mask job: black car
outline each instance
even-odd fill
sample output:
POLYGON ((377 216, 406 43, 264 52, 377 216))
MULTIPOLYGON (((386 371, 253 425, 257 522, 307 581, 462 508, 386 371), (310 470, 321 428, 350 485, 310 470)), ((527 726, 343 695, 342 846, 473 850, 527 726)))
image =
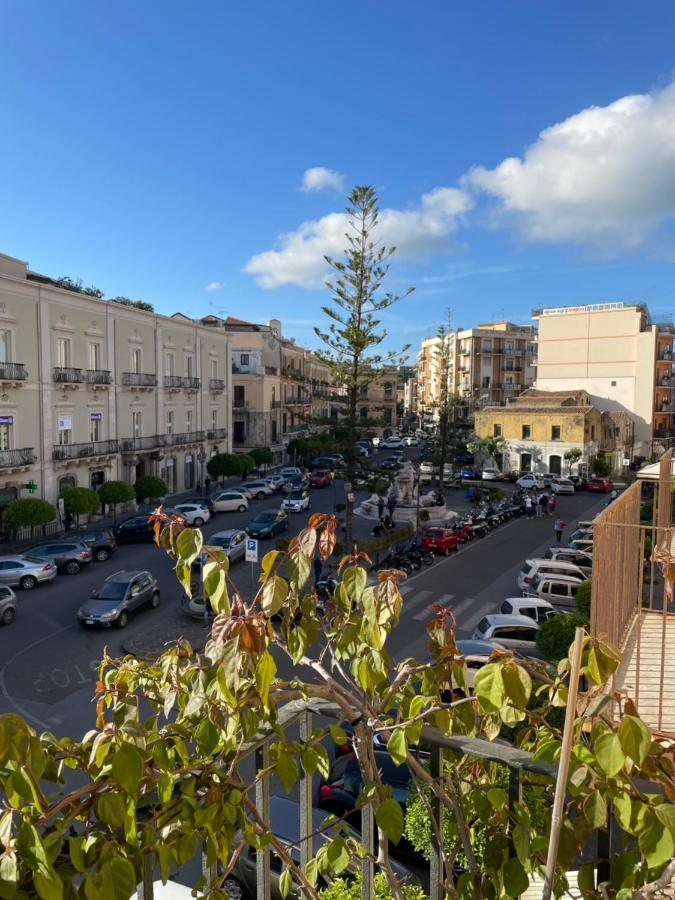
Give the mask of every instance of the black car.
POLYGON ((106 560, 117 550, 117 541, 111 529, 105 529, 99 532, 86 532, 78 535, 79 539, 83 541, 91 550, 94 560, 101 562, 106 560))
POLYGON ((113 574, 105 580, 101 589, 92 591, 90 599, 79 608, 77 615, 80 625, 85 626, 101 625, 108 628, 114 625, 120 628, 125 628, 130 613, 145 605, 156 609, 160 601, 160 592, 157 580, 149 571, 122 571, 113 574))
POLYGON ((310 485, 309 478, 304 475, 294 475, 287 478, 283 488, 284 493, 288 493, 302 491, 309 489, 310 485))
POLYGON ((282 510, 267 509, 260 512, 258 514, 247 527, 246 531, 249 536, 253 538, 268 538, 289 529, 289 518, 287 513, 282 510))
POLYGON ((146 541, 152 541, 154 537, 153 523, 150 522, 147 515, 131 517, 114 528, 114 535, 118 543, 132 543, 146 541))
POLYGON ((212 517, 216 513, 215 502, 209 497, 200 497, 196 496, 180 500, 180 504, 191 504, 200 506, 207 509, 212 517))

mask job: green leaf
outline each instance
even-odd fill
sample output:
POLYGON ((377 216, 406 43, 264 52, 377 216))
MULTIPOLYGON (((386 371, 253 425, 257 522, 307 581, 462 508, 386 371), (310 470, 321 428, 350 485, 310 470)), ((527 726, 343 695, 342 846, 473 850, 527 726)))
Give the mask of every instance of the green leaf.
POLYGON ((264 584, 261 593, 261 605, 263 610, 268 616, 272 616, 278 612, 284 605, 289 595, 289 585, 282 577, 276 575, 264 584))
POLYGON ((506 696, 512 705, 521 710, 525 709, 529 700, 532 689, 532 681, 528 672, 522 667, 514 663, 510 663, 502 667, 502 675, 506 696))
POLYGON ((586 797, 583 806, 583 812, 586 819, 590 826, 594 829, 599 829, 605 826, 607 819, 607 807, 604 799, 602 795, 598 790, 595 790, 586 797))
POLYGON ((274 769, 276 775, 288 794, 291 790, 299 777, 298 767, 295 759, 288 751, 282 751, 278 757, 274 769))
POLYGON ((143 774, 144 764, 143 756, 134 746, 128 743, 124 743, 117 749, 112 758, 112 775, 132 797, 136 798, 140 780, 143 774))
POLYGON ((650 809, 647 814, 645 827, 638 836, 638 845, 650 868, 658 867, 670 861, 675 852, 675 843, 670 832, 650 809))
POLYGON ((124 821, 125 809, 124 801, 121 795, 107 792, 100 795, 96 802, 96 808, 99 818, 105 823, 114 827, 118 827, 122 825, 124 821))
POLYGON ((407 757, 407 751, 408 749, 406 736, 403 728, 397 728, 392 733, 387 743, 387 751, 395 764, 400 765, 404 763, 407 757))
POLYGON ((328 726, 329 732, 334 742, 339 745, 347 744, 347 735, 344 729, 340 726, 332 724, 328 726))
POLYGON ((348 592, 350 597, 353 601, 358 602, 365 587, 367 582, 367 574, 365 570, 359 566, 350 566, 343 571, 342 581, 348 592))
POLYGON ((377 824, 394 844, 398 844, 403 833, 404 821, 403 812, 400 804, 395 799, 387 798, 381 802, 376 811, 375 816, 377 824))
POLYGON ((593 862, 580 865, 578 872, 578 884, 584 896, 593 896, 595 893, 595 866, 593 862))
POLYGON ((675 838, 675 806, 670 803, 664 803, 654 807, 653 810, 656 816, 675 838))
POLYGON ((136 891, 136 879, 133 866, 128 860, 120 856, 115 856, 103 863, 99 872, 85 881, 85 894, 88 900, 129 900, 136 891))
POLYGON ((227 573, 229 563, 226 554, 222 553, 224 559, 220 565, 215 560, 210 560, 204 564, 202 574, 204 590, 209 599, 212 609, 216 612, 231 613, 231 608, 227 588, 227 573))
POLYGON ((290 584, 294 591, 299 596, 303 586, 308 580, 311 570, 311 560, 300 552, 296 552, 287 557, 286 564, 290 584))
POLYGON ((288 896, 292 887, 293 881, 291 873, 286 867, 281 874, 279 880, 279 890, 283 900, 288 896))
POLYGON ((199 555, 202 549, 203 543, 202 535, 199 530, 191 528, 185 528, 178 536, 176 540, 176 551, 181 561, 189 567, 199 555))
POLYGON ((59 875, 50 867, 39 869, 33 873, 33 883, 41 900, 62 900, 63 896, 63 883, 59 875))
POLYGON ((502 788, 492 788, 487 791, 487 799, 493 808, 499 810, 503 809, 507 801, 507 794, 502 788))
POLYGON ((269 700, 269 690, 277 670, 276 664, 272 656, 269 651, 265 651, 259 660, 256 666, 255 676, 257 688, 264 706, 267 707, 269 700))
POLYGON ((621 770, 625 763, 625 755, 618 736, 615 732, 608 731, 598 737, 595 743, 594 749, 598 762, 606 774, 610 777, 614 776, 621 770))
POLYGON ((0 764, 10 759, 22 762, 28 756, 31 732, 25 721, 15 714, 2 714, 0 718, 0 764))
POLYGON ((474 691, 482 708, 487 712, 498 712, 504 703, 505 695, 505 688, 502 673, 502 666, 495 663, 489 663, 478 670, 474 678, 474 691))
POLYGON ((625 714, 621 721, 618 731, 618 737, 624 753, 632 759, 638 766, 642 765, 648 754, 651 746, 651 734, 648 728, 639 718, 625 714))
POLYGON ((318 877, 318 863, 316 859, 310 859, 305 867, 305 875, 310 884, 315 888, 317 883, 318 877))
POLYGON ((529 829, 519 824, 514 827, 512 833, 512 838, 518 859, 525 865, 530 859, 530 838, 529 829))
POLYGON ((69 838, 69 853, 72 864, 78 872, 83 873, 88 869, 85 848, 85 838, 81 836, 69 838))
POLYGON ((337 874, 346 869, 349 864, 351 856, 346 842, 342 836, 338 836, 328 844, 326 850, 328 860, 333 871, 337 874))
POLYGON ((264 555, 261 561, 261 568, 263 573, 266 578, 268 577, 277 559, 281 555, 281 551, 277 550, 271 550, 264 555))
POLYGON ((615 798, 613 804, 614 814, 621 828, 628 833, 635 836, 644 828, 647 809, 646 805, 642 802, 627 795, 627 793, 615 798))
POLYGON ((503 870, 503 881, 505 890, 508 895, 512 897, 517 897, 526 892, 529 886, 529 880, 523 865, 518 858, 511 858, 505 864, 503 870))
POLYGON ((12 854, 0 856, 0 897, 4 900, 12 900, 16 894, 18 878, 18 859, 16 854, 12 854))

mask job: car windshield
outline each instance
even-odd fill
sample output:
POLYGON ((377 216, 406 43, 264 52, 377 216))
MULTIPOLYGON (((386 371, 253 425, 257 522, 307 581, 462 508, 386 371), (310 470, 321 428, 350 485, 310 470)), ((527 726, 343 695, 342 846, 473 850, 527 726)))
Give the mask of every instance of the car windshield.
POLYGON ((477 629, 480 633, 484 634, 488 631, 489 627, 489 622, 487 618, 483 618, 479 624, 478 623, 477 629))
POLYGON ((230 545, 232 540, 232 536, 213 536, 208 539, 210 545, 224 548, 228 548, 230 545))
POLYGON ((267 511, 265 512, 261 512, 254 520, 254 522, 267 523, 275 521, 276 517, 276 513, 273 511, 267 511))
POLYGON ((303 493, 299 491, 295 491, 290 494, 290 499, 294 501, 300 500, 303 499, 303 493))
POLYGON ((124 598, 127 588, 127 582, 110 582, 105 583, 99 594, 99 599, 113 601, 118 601, 124 598))
POLYGON ((433 539, 443 538, 444 532, 440 529, 429 529, 427 532, 427 536, 433 539))

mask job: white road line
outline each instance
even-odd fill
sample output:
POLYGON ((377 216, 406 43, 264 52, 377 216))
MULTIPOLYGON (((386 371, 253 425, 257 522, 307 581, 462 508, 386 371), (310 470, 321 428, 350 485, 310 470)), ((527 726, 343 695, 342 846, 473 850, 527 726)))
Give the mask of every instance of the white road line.
POLYGON ((403 605, 403 611, 408 612, 413 609, 418 607, 435 593, 431 590, 422 590, 405 599, 403 605))
MULTIPOLYGON (((431 605, 429 605, 413 616, 413 620, 422 621, 431 617, 433 613, 432 612, 431 605)), ((447 606, 455 595, 448 594, 444 594, 435 599, 433 605, 447 606)))

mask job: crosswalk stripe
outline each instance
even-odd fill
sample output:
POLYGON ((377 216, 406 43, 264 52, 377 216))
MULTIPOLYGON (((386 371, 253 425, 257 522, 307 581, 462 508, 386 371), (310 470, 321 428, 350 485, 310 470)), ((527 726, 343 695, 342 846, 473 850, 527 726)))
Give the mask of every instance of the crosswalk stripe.
POLYGON ((404 600, 403 608, 404 612, 408 612, 413 609, 419 607, 425 600, 433 595, 433 591, 429 590, 422 590, 413 594, 404 600))
MULTIPOLYGON (((421 622, 432 615, 431 604, 430 604, 413 616, 413 619, 421 622)), ((448 594, 443 594, 433 600, 433 605, 448 606, 454 595, 448 594)))

